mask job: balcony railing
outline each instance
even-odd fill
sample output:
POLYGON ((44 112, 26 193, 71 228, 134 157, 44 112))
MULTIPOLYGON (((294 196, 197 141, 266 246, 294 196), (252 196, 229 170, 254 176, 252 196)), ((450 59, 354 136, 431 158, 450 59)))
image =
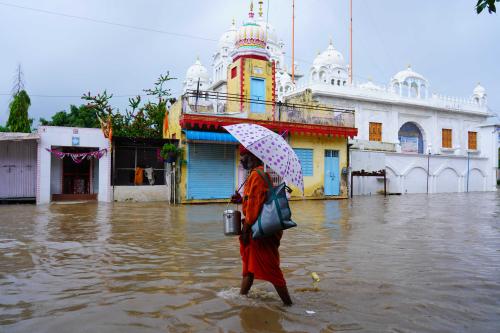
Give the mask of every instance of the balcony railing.
POLYGON ((267 120, 306 124, 346 127, 355 128, 354 110, 341 108, 303 104, 275 102, 264 100, 254 99, 239 95, 208 91, 189 90, 182 96, 182 112, 188 114, 199 114, 245 118, 248 118, 250 114, 263 115, 267 120), (256 109, 267 111, 260 113, 252 113, 256 109))

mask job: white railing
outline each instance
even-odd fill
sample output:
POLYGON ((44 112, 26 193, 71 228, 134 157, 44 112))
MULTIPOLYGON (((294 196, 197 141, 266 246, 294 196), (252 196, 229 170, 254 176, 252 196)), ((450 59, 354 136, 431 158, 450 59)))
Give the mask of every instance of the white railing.
POLYGON ((363 83, 355 82, 351 85, 349 84, 342 86, 304 82, 299 82, 291 93, 308 89, 315 91, 319 91, 354 95, 393 102, 403 101, 413 103, 416 105, 425 105, 449 110, 479 112, 487 112, 487 107, 478 103, 472 98, 455 97, 438 94, 431 94, 427 97, 419 97, 403 96, 394 92, 392 88, 384 85, 378 87, 378 89, 372 89, 361 87, 363 83))

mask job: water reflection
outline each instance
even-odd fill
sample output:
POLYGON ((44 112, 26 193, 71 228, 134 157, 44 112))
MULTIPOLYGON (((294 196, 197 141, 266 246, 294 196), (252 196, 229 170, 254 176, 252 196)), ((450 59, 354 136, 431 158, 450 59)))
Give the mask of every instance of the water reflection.
POLYGON ((500 266, 500 195, 496 193, 471 194, 421 195, 394 197, 362 197, 349 201, 312 201, 292 203, 294 218, 300 226, 285 232, 281 249, 282 265, 295 305, 284 309, 270 284, 257 281, 249 297, 239 296, 240 262, 237 238, 223 236, 221 218, 226 205, 172 206, 160 203, 73 204, 42 206, 0 206, 3 219, 0 236, 0 332, 73 332, 77 331, 116 332, 200 331, 245 332, 333 332, 342 331, 499 332, 500 266), (311 272, 316 272, 322 280, 312 285, 311 272))

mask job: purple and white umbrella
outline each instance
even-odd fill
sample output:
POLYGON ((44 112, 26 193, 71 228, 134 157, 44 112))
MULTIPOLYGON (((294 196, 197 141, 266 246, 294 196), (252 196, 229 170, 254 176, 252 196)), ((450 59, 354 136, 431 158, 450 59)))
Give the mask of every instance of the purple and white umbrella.
POLYGON ((295 152, 289 144, 278 134, 260 125, 243 123, 241 124, 222 126, 233 136, 248 150, 261 160, 281 177, 285 180, 297 186, 304 193, 303 175, 300 162, 295 152))

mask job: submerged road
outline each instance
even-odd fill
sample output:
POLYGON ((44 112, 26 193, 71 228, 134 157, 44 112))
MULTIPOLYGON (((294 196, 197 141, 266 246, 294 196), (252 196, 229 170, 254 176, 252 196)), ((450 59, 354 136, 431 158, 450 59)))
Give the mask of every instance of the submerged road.
POLYGON ((486 193, 356 197, 352 200, 292 202, 293 217, 300 227, 285 231, 281 248, 282 267, 294 302, 292 307, 284 308, 270 284, 258 280, 249 297, 239 297, 240 265, 237 238, 223 236, 222 215, 225 205, 170 206, 164 203, 56 204, 48 206, 14 205, 0 206, 0 332, 342 332, 500 332, 500 193, 486 193), (321 281, 314 284, 311 275, 315 271, 321 281))

